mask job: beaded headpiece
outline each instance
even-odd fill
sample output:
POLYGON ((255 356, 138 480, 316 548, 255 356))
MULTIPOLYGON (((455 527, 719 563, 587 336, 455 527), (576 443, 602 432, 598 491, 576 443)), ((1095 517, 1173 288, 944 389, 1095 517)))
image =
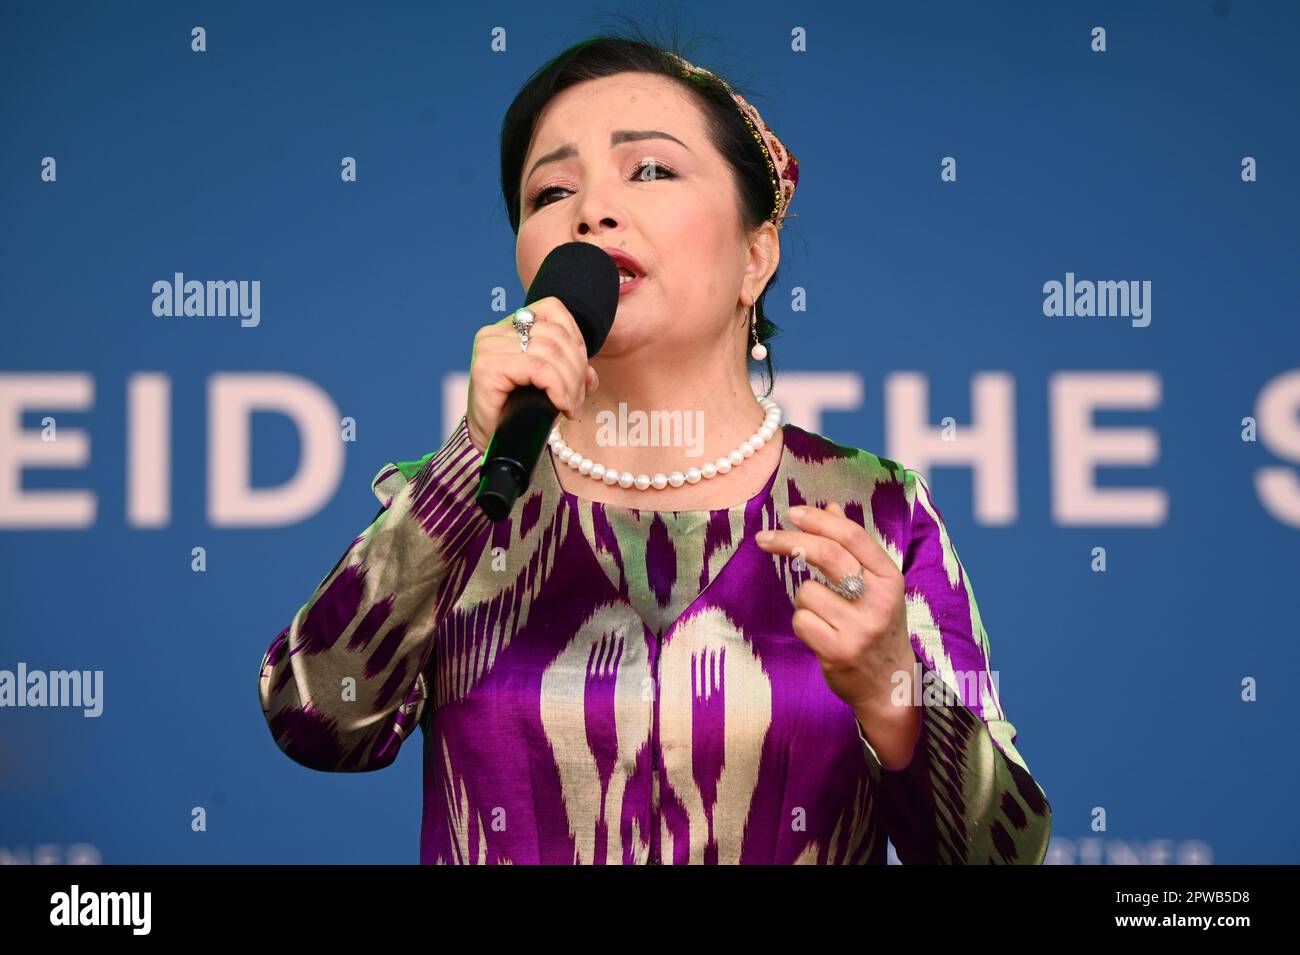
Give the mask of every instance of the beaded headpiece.
POLYGON ((787 210, 796 190, 798 181, 798 161, 762 119, 757 109, 731 88, 725 80, 711 71, 694 65, 677 54, 668 51, 670 55, 681 64, 683 77, 695 74, 711 78, 721 84, 733 98, 751 131, 764 153, 775 197, 774 208, 770 219, 779 230, 788 214, 787 210))

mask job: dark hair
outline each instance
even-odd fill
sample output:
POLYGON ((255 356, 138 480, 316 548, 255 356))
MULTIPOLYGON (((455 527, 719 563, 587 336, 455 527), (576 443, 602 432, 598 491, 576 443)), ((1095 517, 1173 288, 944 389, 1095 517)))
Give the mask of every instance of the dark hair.
MULTIPOLYGON (((694 75, 686 78, 669 52, 712 70, 680 50, 676 37, 667 41, 650 38, 640 26, 631 24, 631 37, 605 32, 572 45, 543 65, 526 81, 504 115, 500 137, 501 186, 512 230, 517 234, 521 220, 520 193, 522 168, 538 116, 548 102, 562 91, 581 82, 625 72, 644 72, 669 78, 691 92, 703 113, 711 143, 731 166, 741 202, 741 222, 749 231, 758 228, 774 211, 776 200, 765 155, 727 89, 715 79, 694 75)), ((757 339, 765 343, 779 333, 778 327, 765 316, 765 296, 777 278, 778 267, 755 302, 757 339)), ((765 369, 770 393, 774 373, 770 347, 765 369)), ((752 102, 749 92, 731 83, 733 89, 752 102)))

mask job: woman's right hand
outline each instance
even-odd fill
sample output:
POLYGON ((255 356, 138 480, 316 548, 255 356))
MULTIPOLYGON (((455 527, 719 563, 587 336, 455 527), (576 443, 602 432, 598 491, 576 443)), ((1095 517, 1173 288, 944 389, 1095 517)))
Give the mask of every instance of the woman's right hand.
POLYGON ((550 296, 527 305, 535 314, 527 352, 522 352, 519 335, 512 326, 513 312, 500 321, 480 328, 475 335, 467 407, 467 422, 470 441, 482 453, 498 426, 506 399, 516 387, 533 385, 544 391, 559 411, 572 420, 576 417, 589 391, 598 388, 598 376, 588 362, 585 342, 570 312, 557 297, 550 296))

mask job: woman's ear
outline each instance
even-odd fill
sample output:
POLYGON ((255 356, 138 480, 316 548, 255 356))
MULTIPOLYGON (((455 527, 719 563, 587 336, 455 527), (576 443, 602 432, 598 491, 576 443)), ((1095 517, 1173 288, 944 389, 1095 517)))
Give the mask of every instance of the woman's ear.
POLYGON ((752 299, 756 300, 765 288, 778 267, 781 254, 778 229, 770 220, 765 220, 753 235, 750 241, 744 284, 752 299))

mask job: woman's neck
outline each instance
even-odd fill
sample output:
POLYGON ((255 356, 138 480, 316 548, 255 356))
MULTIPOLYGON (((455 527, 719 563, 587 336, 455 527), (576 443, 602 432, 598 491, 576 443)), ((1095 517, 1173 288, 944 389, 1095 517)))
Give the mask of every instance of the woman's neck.
MULTIPOLYGON (((595 463, 647 476, 701 467, 731 453, 763 424, 765 412, 756 399, 743 362, 730 369, 708 368, 704 360, 655 365, 631 357, 594 361, 600 378, 598 390, 589 393, 577 420, 556 419, 565 444, 595 463)), ((780 433, 728 474, 675 488, 642 490, 608 485, 580 474, 556 459, 555 467, 563 487, 578 497, 610 504, 656 510, 696 510, 729 507, 744 502, 761 490, 779 462, 783 443, 780 433)))

